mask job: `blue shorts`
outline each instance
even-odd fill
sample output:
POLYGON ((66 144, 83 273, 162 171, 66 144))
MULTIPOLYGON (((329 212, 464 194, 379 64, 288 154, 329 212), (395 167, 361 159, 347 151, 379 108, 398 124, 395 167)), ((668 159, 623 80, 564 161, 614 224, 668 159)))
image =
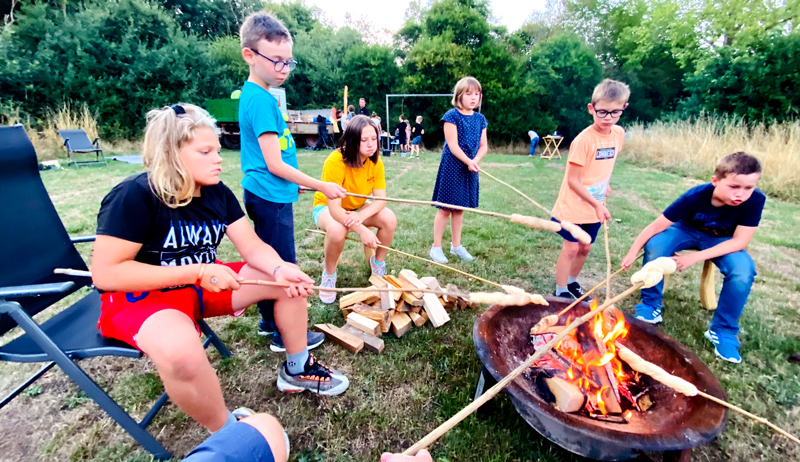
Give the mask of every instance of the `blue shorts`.
POLYGON ((262 434, 255 427, 243 422, 235 422, 206 439, 183 459, 184 462, 275 462, 270 446, 262 434))
POLYGON ((314 223, 318 225, 318 220, 322 212, 328 208, 328 206, 326 205, 318 205, 314 207, 312 214, 312 218, 314 222, 314 223))
POLYGON ((421 136, 416 136, 418 137, 414 137, 411 142, 412 145, 420 145, 421 141, 421 136))
MULTIPOLYGON (((575 225, 579 227, 585 231, 591 238, 592 245, 595 241, 600 228, 602 224, 599 222, 593 223, 577 224, 575 225)), ((567 231, 564 228, 557 233, 565 240, 571 242, 578 242, 578 240, 574 237, 567 231)), ((560 221, 554 218, 550 220, 555 222, 560 223, 560 221)))

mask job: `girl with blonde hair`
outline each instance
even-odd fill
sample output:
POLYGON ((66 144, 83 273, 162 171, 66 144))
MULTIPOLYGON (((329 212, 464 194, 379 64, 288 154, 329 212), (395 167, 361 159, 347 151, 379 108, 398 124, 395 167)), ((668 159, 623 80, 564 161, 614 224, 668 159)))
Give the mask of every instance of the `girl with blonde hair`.
POLYGON ((343 392, 349 383, 346 377, 324 366, 308 353, 306 342, 307 298, 312 292, 302 286, 314 282, 295 265, 281 260, 275 251, 257 237, 232 191, 220 181, 222 158, 214 120, 201 107, 185 104, 149 111, 142 152, 146 172, 131 176, 114 187, 103 200, 98 215, 97 237, 92 264, 93 283, 102 291, 102 309, 98 325, 103 336, 120 340, 141 350, 152 359, 171 399, 182 410, 213 433, 237 420, 226 408, 218 379, 208 360, 199 335, 198 319, 227 315, 240 316, 247 307, 267 298, 275 300, 276 321, 284 334, 287 358, 280 368, 277 385, 281 391, 296 392, 308 389, 324 395, 335 395, 343 392), (245 261, 225 264, 217 260, 217 247, 226 234, 245 261), (244 279, 273 281, 291 285, 287 288, 239 284, 244 279))

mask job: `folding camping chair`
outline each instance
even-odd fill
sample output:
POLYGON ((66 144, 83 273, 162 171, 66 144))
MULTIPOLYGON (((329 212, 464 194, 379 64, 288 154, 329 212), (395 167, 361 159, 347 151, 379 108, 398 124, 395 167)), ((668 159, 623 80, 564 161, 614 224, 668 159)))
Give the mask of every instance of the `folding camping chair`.
POLYGON ((78 169, 80 165, 103 164, 107 166, 107 162, 100 147, 99 138, 95 138, 94 142, 90 142, 86 132, 82 129, 76 129, 72 130, 59 130, 58 133, 64 141, 64 145, 71 163, 75 164, 78 169), (88 153, 95 153, 96 159, 91 160, 78 161, 73 154, 85 154, 88 153))
MULTIPOLYGON (((102 390, 75 362, 80 359, 101 356, 142 357, 141 352, 121 342, 103 338, 96 327, 100 312, 100 294, 91 288, 91 279, 52 274, 55 268, 88 269, 73 243, 94 241, 94 236, 70 239, 40 179, 34 148, 21 125, 0 128, 0 197, 4 198, 0 205, 0 336, 19 326, 25 334, 0 347, 0 361, 25 363, 44 362, 45 366, 0 402, 1 409, 56 364, 138 442, 158 459, 169 459, 172 455, 145 429, 168 399, 165 392, 139 424, 102 390), (82 288, 89 294, 40 325, 33 320, 33 316, 82 288)), ((223 357, 230 357, 230 352, 206 323, 198 321, 206 338, 204 345, 213 344, 223 357)))

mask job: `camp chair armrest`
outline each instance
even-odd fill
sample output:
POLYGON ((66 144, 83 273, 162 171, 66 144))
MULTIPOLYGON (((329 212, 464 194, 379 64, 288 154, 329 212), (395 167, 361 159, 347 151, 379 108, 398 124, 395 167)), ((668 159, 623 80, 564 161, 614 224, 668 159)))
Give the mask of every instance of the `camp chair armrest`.
POLYGON ((69 139, 67 138, 65 139, 64 140, 63 146, 67 147, 68 151, 69 149, 69 139))
POLYGON ((64 281, 66 282, 51 283, 30 285, 18 286, 0 287, 0 299, 16 298, 42 295, 49 294, 62 293, 68 291, 74 286, 74 282, 70 281, 64 281))
POLYGON ((92 143, 97 149, 101 149, 100 148, 99 140, 100 142, 99 136, 97 139, 96 137, 92 143))
POLYGON ((82 236, 70 237, 70 239, 73 244, 78 243, 94 242, 96 239, 96 235, 92 235, 90 236, 82 236))

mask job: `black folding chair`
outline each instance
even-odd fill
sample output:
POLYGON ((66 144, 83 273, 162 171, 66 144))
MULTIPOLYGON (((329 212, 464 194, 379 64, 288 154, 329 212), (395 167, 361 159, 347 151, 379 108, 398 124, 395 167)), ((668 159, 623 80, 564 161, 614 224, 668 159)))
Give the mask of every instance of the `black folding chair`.
POLYGON ((69 130, 59 130, 58 133, 64 141, 64 145, 67 151, 70 162, 74 164, 78 169, 80 165, 103 164, 107 166, 107 162, 100 147, 99 138, 95 138, 94 142, 90 142, 86 132, 82 129, 73 129, 69 130), (96 158, 93 160, 88 160, 78 161, 74 154, 86 154, 88 153, 94 153, 96 158))
MULTIPOLYGON (((55 268, 88 269, 73 243, 94 241, 94 236, 70 239, 40 178, 34 149, 22 126, 0 127, 0 210, 0 336, 19 326, 25 334, 0 347, 0 361, 25 363, 46 362, 44 367, 0 402, 1 409, 56 364, 138 442, 158 459, 169 459, 172 455, 145 430, 169 397, 164 393, 139 424, 102 390, 75 362, 80 359, 101 356, 142 357, 141 352, 121 342, 103 338, 96 328, 100 312, 100 294, 95 290, 40 325, 33 320, 33 316, 81 288, 91 288, 91 279, 52 274, 55 268)), ((199 320, 199 324, 206 337, 204 347, 213 344, 223 357, 230 357, 230 352, 206 323, 199 320)))

